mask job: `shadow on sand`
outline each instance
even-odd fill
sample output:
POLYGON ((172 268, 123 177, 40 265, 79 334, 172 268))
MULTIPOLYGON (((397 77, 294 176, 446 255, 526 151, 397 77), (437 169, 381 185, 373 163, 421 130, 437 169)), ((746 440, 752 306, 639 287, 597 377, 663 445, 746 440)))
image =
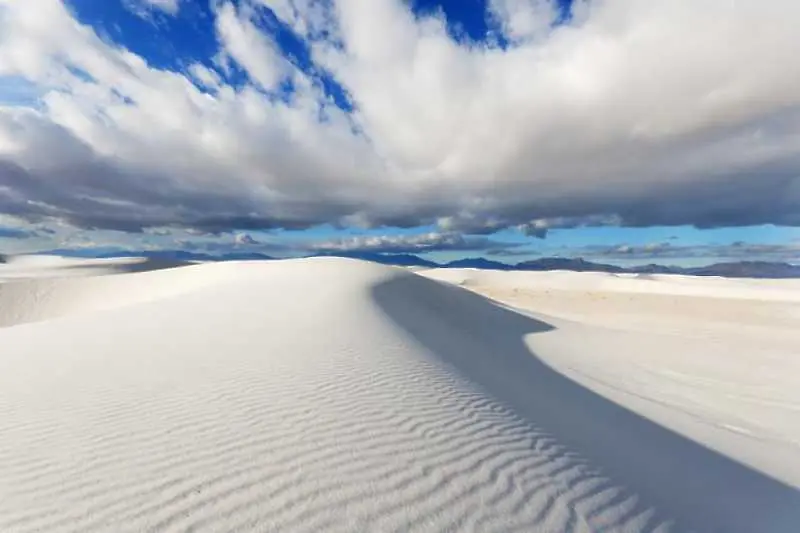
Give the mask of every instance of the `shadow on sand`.
POLYGON ((71 270, 96 270, 101 274, 103 270, 107 270, 106 274, 118 274, 139 273, 178 268, 192 265, 193 263, 177 259, 145 258, 132 257, 130 261, 122 261, 118 259, 102 260, 97 260, 93 263, 63 267, 63 269, 67 274, 71 270))
MULTIPOLYGON (((587 471, 600 472, 627 495, 638 497, 637 510, 624 512, 627 517, 648 510, 653 514, 642 530, 653 530, 660 524, 671 523, 670 531, 684 531, 738 533, 797 533, 800 529, 800 491, 774 480, 632 412, 579 385, 541 362, 523 341, 525 335, 553 330, 549 324, 506 309, 479 295, 415 275, 400 275, 373 288, 373 297, 383 312, 433 354, 508 407, 533 428, 551 435, 587 471)), ((615 524, 607 524, 603 529, 611 532, 622 526, 625 517, 620 516, 615 524)))

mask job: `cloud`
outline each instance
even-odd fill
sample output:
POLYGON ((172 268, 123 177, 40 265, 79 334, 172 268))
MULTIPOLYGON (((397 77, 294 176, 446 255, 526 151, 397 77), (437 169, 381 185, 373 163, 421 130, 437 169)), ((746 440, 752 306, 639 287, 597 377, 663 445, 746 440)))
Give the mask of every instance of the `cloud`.
MULTIPOLYGON (((306 239, 287 239, 274 236, 254 236, 246 232, 211 234, 198 234, 186 231, 158 228, 145 231, 145 237, 133 239, 110 232, 101 231, 94 234, 93 245, 109 246, 116 245, 122 249, 138 250, 178 249, 216 254, 239 251, 246 247, 249 251, 278 256, 303 256, 322 253, 359 252, 388 253, 425 253, 443 251, 486 253, 498 255, 517 249, 522 243, 503 242, 485 237, 466 236, 452 233, 431 232, 409 235, 363 235, 346 238, 333 238, 321 240, 306 239)), ((79 244, 86 237, 87 232, 75 232, 70 237, 79 244)))
POLYGON ((0 213, 0 239, 20 241, 33 241, 40 237, 45 239, 55 234, 55 231, 49 227, 36 224, 31 224, 22 219, 6 214, 0 213))
POLYGON ((795 262, 800 260, 800 247, 797 243, 775 244, 745 243, 740 241, 728 244, 702 245, 676 245, 669 242, 659 242, 638 246, 628 244, 608 246, 588 246, 569 250, 572 254, 587 257, 614 259, 639 260, 656 260, 662 262, 669 259, 704 258, 712 258, 728 260, 759 260, 789 262, 795 262))
POLYGON ((216 30, 223 50, 224 58, 235 61, 248 73, 255 84, 260 88, 267 91, 272 90, 281 82, 288 73, 288 65, 278 51, 275 43, 266 35, 260 31, 254 19, 256 15, 252 9, 241 8, 237 9, 232 3, 224 3, 218 8, 216 19, 216 30))
POLYGON ((518 225, 518 229, 526 235, 544 239, 549 231, 557 229, 571 229, 581 227, 616 226, 621 225, 621 221, 619 217, 615 215, 588 215, 590 216, 572 217, 559 217, 538 219, 518 225))
POLYGON ((516 243, 508 243, 496 241, 485 237, 467 237, 454 233, 431 232, 417 235, 365 236, 337 239, 320 242, 308 243, 300 246, 312 252, 365 252, 388 253, 422 253, 442 251, 461 251, 470 252, 504 250, 520 245, 516 243))
POLYGON ((236 245, 257 245, 261 243, 251 235, 246 233, 239 233, 234 236, 234 241, 236 245))
MULTIPOLYGON (((118 43, 111 43, 75 20, 60 0, 0 1, 0 75, 26 79, 42 96, 36 107, 0 107, 0 210, 34 222, 63 221, 76 227, 137 232, 149 227, 183 227, 205 232, 307 227, 319 224, 411 227, 438 223, 442 232, 490 233, 514 225, 541 238, 552 228, 602 224, 636 226, 689 224, 704 227, 764 224, 800 225, 800 63, 795 60, 800 4, 794 1, 750 2, 670 0, 577 2, 572 18, 559 25, 553 4, 542 0, 491 0, 488 11, 510 45, 454 41, 441 14, 415 16, 402 0, 279 0, 214 1, 217 57, 186 67, 186 72, 159 69, 118 43), (284 56, 263 22, 267 7, 309 47, 312 66, 301 69, 284 56), (325 89, 325 78, 341 87, 353 109, 340 109, 325 89)), ((160 1, 158 6, 177 10, 180 3, 160 1)))
POLYGON ((36 235, 34 232, 32 232, 16 228, 0 227, 0 239, 25 239, 30 238, 36 235))
POLYGON ((504 34, 510 39, 517 42, 525 42, 546 35, 551 29, 553 24, 559 15, 557 2, 545 0, 488 0, 488 7, 492 17, 500 26, 504 34))
POLYGON ((620 225, 621 221, 618 216, 610 215, 594 215, 578 217, 561 217, 543 218, 521 222, 513 218, 502 218, 494 216, 486 218, 469 213, 461 213, 457 215, 439 218, 436 222, 438 227, 444 231, 450 231, 476 235, 482 235, 491 234, 503 229, 513 226, 527 236, 543 239, 547 237, 549 231, 557 229, 571 229, 579 227, 588 227, 620 225))
POLYGON ((150 17, 155 10, 170 15, 175 16, 178 14, 181 0, 123 0, 124 5, 135 14, 146 18, 150 17))

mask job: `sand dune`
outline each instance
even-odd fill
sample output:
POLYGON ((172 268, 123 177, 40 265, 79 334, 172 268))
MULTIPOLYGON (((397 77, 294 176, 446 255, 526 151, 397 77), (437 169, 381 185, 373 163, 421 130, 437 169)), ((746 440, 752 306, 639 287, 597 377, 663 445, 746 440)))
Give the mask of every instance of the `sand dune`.
POLYGON ((77 261, 65 260, 63 264, 56 261, 35 262, 33 268, 21 269, 16 266, 11 274, 0 268, 0 281, 6 273, 5 283, 0 282, 0 327, 71 315, 111 309, 142 302, 162 299, 192 291, 212 284, 223 283, 231 279, 231 269, 215 268, 213 264, 176 269, 176 265, 159 261, 114 259, 107 261, 77 261))
POLYGON ((598 324, 577 297, 572 316, 509 309, 472 292, 397 268, 330 258, 292 261, 209 264, 149 272, 70 278, 31 279, 0 284, 0 451, 0 531, 531 531, 554 532, 637 531, 795 532, 800 521, 799 398, 790 381, 798 366, 780 344, 763 353, 780 377, 766 390, 757 388, 765 376, 737 369, 735 359, 753 357, 694 337, 598 324), (701 383, 714 372, 688 364, 707 355, 713 370, 734 360, 730 383, 701 383), (732 424, 724 407, 733 389, 745 409, 732 424), (671 372, 692 385, 680 388, 671 372))
POLYGON ((146 272, 188 265, 185 261, 136 257, 107 258, 99 259, 70 258, 50 255, 0 255, 0 282, 36 278, 53 278, 93 276, 139 272, 146 272))
POLYGON ((672 296, 697 296, 711 298, 788 301, 800 302, 800 279, 760 279, 705 277, 679 275, 637 274, 615 274, 596 272, 551 271, 545 272, 481 270, 473 269, 426 269, 420 273, 427 277, 460 285, 493 287, 498 288, 598 291, 631 294, 662 294, 672 296))

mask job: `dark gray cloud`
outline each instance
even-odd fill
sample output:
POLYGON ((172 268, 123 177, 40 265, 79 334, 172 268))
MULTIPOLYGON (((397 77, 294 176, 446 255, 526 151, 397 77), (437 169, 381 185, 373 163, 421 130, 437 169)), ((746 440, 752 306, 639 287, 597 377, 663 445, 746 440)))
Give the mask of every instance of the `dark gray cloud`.
MULTIPOLYGON (((326 72, 349 96, 354 112, 334 106, 315 78, 295 66, 251 19, 256 0, 213 3, 219 49, 214 53, 247 76, 235 89, 201 63, 187 66, 187 73, 164 70, 77 24, 62 1, 9 2, 0 21, 2 74, 24 80, 42 99, 32 106, 0 107, 0 211, 38 225, 60 223, 83 229, 140 233, 149 228, 168 227, 215 235, 281 228, 299 230, 322 224, 361 228, 437 226, 444 235, 487 235, 512 226, 532 237, 544 238, 553 229, 606 225, 637 227, 691 225, 703 228, 763 224, 800 226, 800 66, 795 57, 800 3, 783 1, 767 9, 742 1, 724 18, 711 3, 697 3, 690 16, 668 2, 598 3, 582 22, 541 35, 519 35, 511 14, 500 15, 504 29, 520 39, 514 46, 488 54, 477 45, 461 46, 433 21, 409 16, 407 2, 375 0, 368 11, 344 0, 321 16, 309 2, 275 14, 307 41, 316 72, 326 72), (268 92, 291 78, 295 91, 284 100, 269 97, 268 92), (672 38, 686 31, 703 38, 704 47, 672 38), (752 27, 770 27, 770 39, 762 39, 752 27), (386 38, 361 40, 366 31, 386 38)), ((493 250, 488 245, 451 238, 428 247, 493 250)), ((416 252, 412 243, 383 245, 416 252)), ((172 10, 177 1, 158 0, 172 10)))
POLYGON ((486 235, 514 226, 529 236, 543 238, 553 229, 608 225, 634 227, 691 225, 704 228, 773 224, 791 226, 800 225, 800 177, 788 169, 783 173, 761 174, 758 179, 747 178, 722 180, 709 183, 698 181, 686 186, 660 187, 645 191, 605 190, 589 197, 567 196, 546 205, 497 202, 486 210, 464 216, 460 206, 442 197, 397 206, 388 199, 374 198, 376 205, 333 199, 285 199, 279 204, 265 203, 241 190, 196 189, 166 177, 145 177, 117 167, 113 163, 95 158, 90 164, 59 168, 55 171, 29 171, 13 161, 0 161, 0 213, 18 216, 32 223, 58 219, 78 228, 140 232, 147 228, 170 226, 215 233, 277 229, 300 230, 326 223, 348 228, 355 222, 364 228, 387 227, 410 228, 435 223, 445 232, 486 235))
POLYGON ((225 233, 234 230, 263 230, 279 228, 298 230, 321 224, 346 212, 329 205, 318 206, 313 203, 295 202, 282 206, 285 215, 266 213, 264 207, 246 196, 211 190, 201 191, 178 187, 176 183, 167 179, 158 181, 135 177, 107 163, 95 161, 93 165, 60 169, 58 181, 48 173, 31 172, 12 162, 0 160, 0 213, 17 216, 30 222, 41 222, 50 219, 62 220, 77 228, 93 230, 108 230, 139 233, 145 229, 168 226, 194 229, 207 233, 225 233))

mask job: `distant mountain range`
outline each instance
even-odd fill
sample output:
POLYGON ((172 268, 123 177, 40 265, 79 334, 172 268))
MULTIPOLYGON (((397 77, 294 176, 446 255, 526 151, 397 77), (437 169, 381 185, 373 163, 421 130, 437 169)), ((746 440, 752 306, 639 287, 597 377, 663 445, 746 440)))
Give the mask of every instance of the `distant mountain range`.
POLYGON ((786 278, 800 278, 800 265, 779 262, 745 261, 713 264, 701 267, 683 267, 652 264, 632 267, 627 267, 592 262, 579 258, 545 258, 522 262, 512 265, 488 261, 477 257, 475 260, 465 259, 442 265, 446 268, 475 268, 526 271, 545 271, 562 270, 582 272, 602 272, 620 274, 675 274, 697 276, 714 276, 734 278, 771 278, 775 279, 786 278))
MULTIPOLYGON (((508 264, 484 258, 467 258, 441 264, 410 254, 389 254, 373 252, 337 252, 317 254, 313 257, 344 257, 365 260, 388 265, 411 267, 440 268, 471 268, 491 270, 518 271, 547 271, 562 270, 582 272, 601 272, 621 274, 675 274, 699 276, 715 276, 735 278, 800 278, 800 265, 778 262, 746 261, 719 263, 701 267, 682 267, 653 264, 631 267, 625 267, 588 261, 581 258, 564 258, 550 257, 508 264)), ((276 259, 270 255, 254 252, 232 252, 219 255, 177 250, 141 251, 127 251, 91 249, 87 250, 51 250, 47 254, 86 258, 139 257, 167 260, 192 261, 269 260, 276 259)))
POLYGON ((435 268, 443 266, 435 262, 427 260, 412 254, 387 254, 372 252, 328 252, 313 255, 313 257, 343 257, 364 260, 387 265, 411 267, 424 267, 435 268))
POLYGON ((800 265, 778 262, 748 261, 717 263, 701 267, 682 267, 653 264, 630 267, 591 262, 580 258, 543 258, 509 265, 480 258, 458 260, 441 266, 445 268, 471 268, 526 271, 545 271, 562 270, 582 272, 601 272, 621 274, 674 274, 698 276, 714 276, 736 278, 800 278, 800 265))

